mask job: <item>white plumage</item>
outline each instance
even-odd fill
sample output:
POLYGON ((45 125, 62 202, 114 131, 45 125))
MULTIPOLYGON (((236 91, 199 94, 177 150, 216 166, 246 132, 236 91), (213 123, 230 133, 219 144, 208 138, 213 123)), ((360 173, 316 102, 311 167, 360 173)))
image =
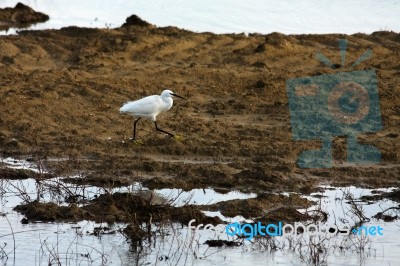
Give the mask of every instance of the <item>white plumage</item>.
POLYGON ((154 122, 156 129, 173 137, 174 135, 161 129, 157 125, 156 120, 156 116, 167 111, 172 107, 173 103, 172 96, 178 97, 184 99, 184 98, 178 95, 167 89, 162 92, 161 95, 156 95, 148 96, 144 98, 134 101, 128 102, 120 108, 120 112, 128 114, 139 118, 134 122, 133 139, 135 141, 136 133, 136 123, 142 118, 147 118, 154 122))

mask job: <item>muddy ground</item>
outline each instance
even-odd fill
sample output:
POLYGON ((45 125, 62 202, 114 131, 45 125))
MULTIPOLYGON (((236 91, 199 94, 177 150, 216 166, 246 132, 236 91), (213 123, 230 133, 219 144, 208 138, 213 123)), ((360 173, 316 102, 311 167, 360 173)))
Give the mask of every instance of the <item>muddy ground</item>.
MULTIPOLYGON (((310 193, 320 184, 351 185, 366 187, 398 186, 400 179, 400 34, 384 31, 371 34, 285 35, 278 33, 263 35, 196 33, 172 27, 159 28, 131 17, 123 27, 112 29, 94 29, 70 27, 59 30, 23 31, 16 36, 0 36, 0 148, 3 156, 29 157, 44 164, 53 175, 71 176, 80 173, 89 178, 83 182, 99 185, 127 184, 138 181, 150 188, 181 188, 185 189, 213 187, 219 191, 237 190, 259 193, 262 200, 257 201, 258 211, 276 207, 265 204, 265 194, 283 191, 310 193), (382 154, 382 163, 374 165, 354 165, 346 163, 346 137, 337 137, 333 143, 334 166, 329 169, 301 169, 296 164, 297 157, 303 150, 320 147, 320 141, 295 141, 292 137, 285 81, 291 78, 365 69, 376 69, 377 74, 383 129, 375 133, 359 134, 359 142, 377 146, 382 154), (158 117, 159 127, 177 134, 174 139, 154 130, 152 122, 141 120, 138 125, 138 137, 142 143, 131 142, 133 122, 132 117, 121 115, 118 110, 124 102, 161 92, 166 86, 188 100, 176 99, 170 111, 158 117), (336 64, 340 64, 338 41, 341 37, 348 39, 347 62, 353 62, 370 47, 373 52, 373 57, 354 68, 344 66, 333 70, 315 59, 315 55, 319 50, 336 64)), ((276 201, 287 207, 288 196, 276 201)), ((85 215, 81 210, 73 213, 79 218, 85 215)), ((304 203, 291 206, 304 207, 304 203)))

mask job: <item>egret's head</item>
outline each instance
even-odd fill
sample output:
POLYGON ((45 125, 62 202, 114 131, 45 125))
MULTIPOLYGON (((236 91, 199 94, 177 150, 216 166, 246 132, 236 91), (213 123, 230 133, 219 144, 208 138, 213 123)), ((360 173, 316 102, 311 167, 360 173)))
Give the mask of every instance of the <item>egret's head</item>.
POLYGON ((183 99, 185 99, 186 101, 186 99, 172 92, 171 90, 167 89, 165 90, 161 93, 161 97, 177 97, 183 99))

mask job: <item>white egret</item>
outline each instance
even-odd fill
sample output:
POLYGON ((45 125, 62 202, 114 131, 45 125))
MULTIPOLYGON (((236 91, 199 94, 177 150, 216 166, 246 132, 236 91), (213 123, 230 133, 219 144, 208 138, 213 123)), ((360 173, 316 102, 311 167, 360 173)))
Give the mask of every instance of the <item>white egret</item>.
POLYGON ((168 132, 161 129, 157 126, 156 116, 167 111, 172 107, 173 103, 173 96, 181 98, 186 100, 186 99, 174 93, 170 90, 166 89, 160 95, 156 95, 148 96, 144 98, 138 100, 125 103, 120 109, 120 113, 125 113, 133 116, 134 117, 138 117, 138 119, 134 120, 133 141, 137 140, 136 139, 136 125, 138 121, 142 118, 147 118, 154 122, 157 131, 159 131, 169 135, 169 136, 173 137, 174 135, 168 132))

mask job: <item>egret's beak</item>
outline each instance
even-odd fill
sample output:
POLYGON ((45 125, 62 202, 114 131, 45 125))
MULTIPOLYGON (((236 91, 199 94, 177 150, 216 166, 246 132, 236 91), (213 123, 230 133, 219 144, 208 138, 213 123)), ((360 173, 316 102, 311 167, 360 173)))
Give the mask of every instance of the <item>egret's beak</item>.
POLYGON ((174 93, 171 93, 171 95, 185 100, 187 99, 174 93))

